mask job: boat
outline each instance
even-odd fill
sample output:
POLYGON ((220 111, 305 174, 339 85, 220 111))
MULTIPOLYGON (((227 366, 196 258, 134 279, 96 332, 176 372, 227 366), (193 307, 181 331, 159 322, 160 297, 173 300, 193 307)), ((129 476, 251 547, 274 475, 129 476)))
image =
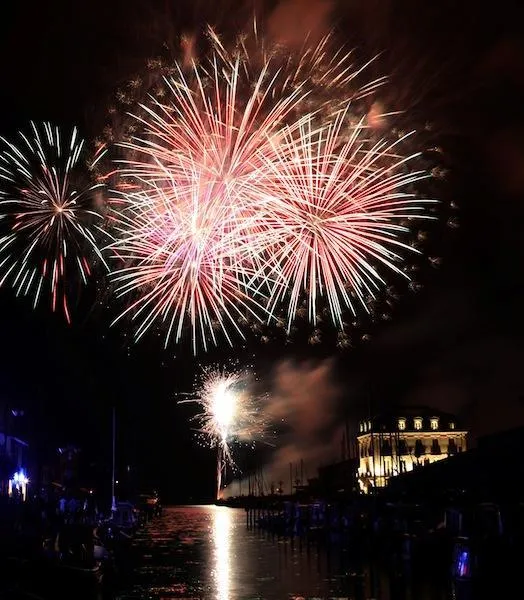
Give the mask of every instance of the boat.
POLYGON ((104 523, 109 527, 113 526, 122 532, 130 536, 134 534, 139 524, 138 511, 134 505, 130 502, 117 502, 112 510, 111 517, 104 523))

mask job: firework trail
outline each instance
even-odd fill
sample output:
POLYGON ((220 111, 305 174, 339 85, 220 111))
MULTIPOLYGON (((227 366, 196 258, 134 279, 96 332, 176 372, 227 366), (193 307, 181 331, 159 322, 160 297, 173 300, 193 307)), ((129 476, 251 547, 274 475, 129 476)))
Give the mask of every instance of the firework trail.
POLYGON ((118 262, 113 277, 118 296, 130 299, 117 320, 129 315, 136 323, 137 340, 153 326, 163 325, 166 343, 179 341, 189 324, 194 352, 217 339, 218 332, 232 344, 231 329, 243 336, 240 324, 248 320, 272 321, 279 306, 286 305, 287 331, 305 299, 310 321, 315 324, 319 298, 324 298, 335 326, 344 329, 343 312, 353 313, 385 285, 384 270, 402 274, 401 261, 412 248, 405 240, 411 229, 403 223, 425 215, 427 201, 418 200, 412 187, 427 175, 415 166, 419 155, 405 151, 407 136, 393 139, 377 137, 361 104, 384 80, 360 84, 362 70, 354 67, 350 54, 332 49, 332 39, 326 38, 297 59, 278 48, 268 51, 258 37, 240 38, 230 51, 212 31, 208 32, 213 52, 205 62, 172 65, 164 84, 134 115, 133 137, 119 145, 122 156, 115 179, 113 205, 114 241, 108 246, 118 262))
POLYGON ((2 230, 0 237, 0 285, 9 282, 18 295, 31 295, 35 308, 43 294, 49 292, 53 312, 60 304, 68 323, 71 319, 67 292, 79 278, 85 285, 92 274, 91 264, 94 256, 105 264, 95 237, 102 218, 95 205, 96 191, 101 186, 89 184, 88 177, 82 177, 81 161, 84 153, 84 143, 75 127, 69 135, 49 123, 36 124, 32 122, 29 134, 20 132, 18 145, 0 137, 3 148, 0 154, 0 223, 2 230))
POLYGON ((222 485, 222 479, 228 464, 234 466, 231 448, 231 443, 246 442, 252 443, 264 437, 265 429, 265 422, 259 410, 259 398, 253 396, 249 390, 250 373, 246 371, 235 371, 227 372, 223 369, 212 367, 203 370, 203 377, 195 392, 190 399, 180 401, 180 403, 194 402, 198 403, 202 410, 195 418, 198 424, 198 431, 206 445, 217 448, 217 500, 220 496, 222 485))

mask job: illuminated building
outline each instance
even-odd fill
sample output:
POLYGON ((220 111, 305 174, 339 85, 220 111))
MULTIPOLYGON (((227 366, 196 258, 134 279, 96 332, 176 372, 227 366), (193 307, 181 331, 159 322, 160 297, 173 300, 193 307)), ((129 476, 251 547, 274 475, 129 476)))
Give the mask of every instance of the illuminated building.
POLYGON ((11 497, 17 497, 24 502, 27 498, 27 495, 29 480, 22 469, 19 471, 15 472, 9 480, 8 487, 8 495, 11 497))
POLYGON ((359 461, 358 474, 359 486, 363 492, 368 493, 374 488, 384 487, 390 477, 416 469, 466 450, 467 431, 461 427, 454 416, 429 409, 417 407, 408 409, 400 409, 394 413, 386 414, 363 420, 359 423, 359 431, 357 437, 359 461))
POLYGON ((25 470, 27 465, 28 455, 28 444, 13 433, 19 431, 17 424, 19 417, 24 417, 24 411, 19 409, 13 409, 5 403, 0 408, 0 494, 7 494, 25 500, 27 497, 27 486, 29 482, 25 470))
POLYGON ((416 502, 423 503, 429 498, 434 499, 444 498, 447 503, 450 496, 475 499, 500 505, 524 505, 524 489, 517 485, 511 485, 511 482, 517 482, 524 478, 524 463, 521 458, 524 435, 524 426, 483 436, 477 439, 475 448, 459 453, 445 461, 436 462, 425 468, 417 469, 390 480, 388 487, 391 488, 392 494, 407 495, 416 502))
POLYGON ((22 500, 26 500, 28 480, 24 470, 27 460, 27 454, 28 444, 20 439, 16 437, 4 434, 0 430, 0 463, 1 477, 0 494, 7 494, 10 496, 19 496, 22 500))

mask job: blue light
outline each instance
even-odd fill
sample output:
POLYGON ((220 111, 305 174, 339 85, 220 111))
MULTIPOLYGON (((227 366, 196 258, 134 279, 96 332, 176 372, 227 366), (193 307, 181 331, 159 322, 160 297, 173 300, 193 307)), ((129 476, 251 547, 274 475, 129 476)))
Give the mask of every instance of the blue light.
POLYGON ((460 553, 458 563, 458 577, 467 577, 469 574, 469 552, 466 550, 460 553))
POLYGON ((13 478, 12 476, 12 481, 17 484, 27 484, 28 482, 28 478, 27 478, 23 469, 20 469, 20 471, 14 473, 13 478))

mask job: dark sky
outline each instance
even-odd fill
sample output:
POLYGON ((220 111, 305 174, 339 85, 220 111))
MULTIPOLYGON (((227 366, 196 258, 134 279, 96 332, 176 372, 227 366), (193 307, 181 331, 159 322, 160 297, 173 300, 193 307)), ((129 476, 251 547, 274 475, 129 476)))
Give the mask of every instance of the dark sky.
MULTIPOLYGON (((409 106, 414 121, 434 123, 435 138, 444 149, 449 174, 442 192, 457 203, 459 228, 441 236, 439 253, 443 258, 442 268, 425 277, 423 290, 402 299, 392 321, 374 328, 371 341, 340 353, 330 342, 319 346, 250 343, 242 352, 253 357, 262 374, 269 376, 277 362, 290 354, 319 359, 335 355, 336 376, 346 383, 347 400, 340 410, 354 416, 367 401, 379 406, 408 401, 462 413, 475 435, 524 423, 522 319, 524 238, 522 234, 524 183, 524 46, 519 39, 520 15, 510 3, 499 2, 488 10, 476 2, 451 3, 389 2, 353 2, 334 10, 341 36, 369 53, 386 48, 379 66, 390 71, 397 101, 409 106)), ((0 394, 14 404, 26 405, 28 417, 40 434, 40 444, 75 441, 100 460, 109 455, 110 407, 116 402, 121 418, 121 459, 155 479, 169 480, 171 493, 181 481, 198 496, 209 492, 213 485, 214 456, 196 447, 186 419, 191 409, 176 406, 174 392, 190 389, 197 368, 188 348, 176 349, 177 358, 162 350, 156 335, 130 349, 123 326, 109 331, 110 312, 104 309, 79 311, 72 327, 67 327, 59 315, 51 315, 44 304, 36 311, 8 289, 0 289, 0 394)), ((4 6, 0 28, 0 132, 7 136, 31 119, 79 125, 86 135, 96 135, 117 85, 134 74, 168 30, 191 29, 204 2, 185 12, 177 2, 166 28, 166 2, 83 1, 43 3, 29 0, 4 6)), ((286 19, 299 9, 319 28, 329 20, 314 0, 296 0, 273 12, 274 26, 291 35, 286 19)), ((210 362, 235 356, 236 351, 220 349, 201 359, 210 362)), ((212 18, 220 14, 220 3, 213 3, 212 18)))

